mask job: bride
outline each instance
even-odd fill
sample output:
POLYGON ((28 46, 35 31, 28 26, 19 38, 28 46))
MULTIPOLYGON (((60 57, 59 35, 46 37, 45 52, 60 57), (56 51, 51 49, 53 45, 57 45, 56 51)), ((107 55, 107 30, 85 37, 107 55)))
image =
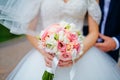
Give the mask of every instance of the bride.
POLYGON ((46 54, 48 53, 38 47, 38 41, 35 36, 43 29, 47 27, 48 25, 59 22, 63 20, 72 23, 76 24, 78 27, 76 28, 82 31, 82 30, 85 17, 86 13, 88 15, 89 33, 85 38, 83 41, 84 46, 83 51, 83 55, 79 57, 79 58, 75 60, 76 64, 73 64, 72 60, 66 61, 59 60, 61 61, 59 61, 54 80, 71 80, 70 76, 73 76, 73 80, 120 80, 120 71, 118 67, 117 68, 117 63, 110 57, 105 53, 101 51, 95 47, 93 47, 98 37, 98 26, 100 21, 101 15, 100 9, 96 0, 0 0, 0 12, 1 10, 0 17, 0 23, 4 25, 8 28, 9 28, 11 33, 18 34, 26 34, 26 35, 28 39, 34 47, 20 62, 16 67, 9 75, 6 79, 7 80, 42 80, 41 78, 46 67, 51 67, 54 55, 46 54), (73 65, 75 66, 74 72, 74 76, 72 75, 70 75, 70 71, 73 65))

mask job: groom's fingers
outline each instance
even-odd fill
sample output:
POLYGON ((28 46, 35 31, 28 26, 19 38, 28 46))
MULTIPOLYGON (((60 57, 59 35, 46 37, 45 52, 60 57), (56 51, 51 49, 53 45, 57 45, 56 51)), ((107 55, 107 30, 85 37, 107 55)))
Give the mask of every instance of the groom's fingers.
POLYGON ((98 47, 98 48, 103 46, 103 43, 96 43, 95 46, 98 47))
POLYGON ((105 43, 96 43, 95 46, 101 50, 105 52, 108 50, 105 45, 105 43))
POLYGON ((102 50, 103 46, 103 44, 101 43, 96 43, 95 46, 101 50, 102 50))
POLYGON ((99 34, 99 37, 103 39, 106 39, 108 37, 102 34, 99 34))

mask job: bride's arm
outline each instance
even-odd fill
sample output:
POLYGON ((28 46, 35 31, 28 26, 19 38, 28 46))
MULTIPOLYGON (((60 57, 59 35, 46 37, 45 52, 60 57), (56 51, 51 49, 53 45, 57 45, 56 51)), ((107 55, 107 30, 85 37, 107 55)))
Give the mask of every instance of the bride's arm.
MULTIPOLYGON (((27 38, 34 47, 42 53, 43 56, 45 53, 43 50, 39 49, 38 44, 38 38, 37 40, 36 36, 31 35, 27 34, 26 36, 27 38)), ((29 27, 29 29, 35 31, 37 23, 38 23, 38 16, 37 16, 30 22, 29 27)))
MULTIPOLYGON (((96 22, 92 17, 92 16, 88 14, 88 27, 89 25, 88 30, 88 34, 85 38, 83 42, 84 46, 83 51, 83 56, 86 52, 86 51, 90 50, 88 49, 90 48, 95 44, 99 34, 98 23, 96 23, 96 22)), ((98 2, 99 4, 99 0, 95 0, 98 2)))
MULTIPOLYGON (((53 55, 48 54, 48 53, 43 50, 39 48, 38 43, 38 38, 37 40, 36 36, 28 35, 26 35, 27 38, 34 47, 44 56, 46 63, 47 66, 50 67, 51 67, 51 64, 49 63, 52 63, 53 55)), ((30 22, 29 29, 31 30, 35 30, 36 28, 36 26, 38 22, 39 15, 38 15, 30 22)))
POLYGON ((87 53, 85 52, 87 51, 95 44, 98 37, 99 32, 98 27, 98 23, 97 25, 96 21, 93 20, 93 19, 89 14, 88 18, 88 22, 89 26, 88 24, 89 28, 89 33, 88 34, 83 41, 83 45, 84 45, 83 51, 84 53, 83 54, 87 53))

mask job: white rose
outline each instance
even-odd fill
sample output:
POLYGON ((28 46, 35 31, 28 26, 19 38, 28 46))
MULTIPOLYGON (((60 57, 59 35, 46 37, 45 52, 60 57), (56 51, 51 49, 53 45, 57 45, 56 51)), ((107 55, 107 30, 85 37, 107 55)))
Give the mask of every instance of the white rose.
POLYGON ((68 23, 64 21, 61 21, 60 24, 63 28, 64 27, 67 25, 68 25, 68 23))
POLYGON ((51 53, 56 53, 52 50, 54 49, 46 48, 45 47, 45 51, 51 53))
POLYGON ((59 51, 57 51, 56 54, 58 56, 62 53, 59 51))
POLYGON ((64 31, 60 31, 59 34, 59 40, 62 41, 64 40, 64 31))
POLYGON ((69 30, 73 32, 79 31, 74 24, 71 24, 71 26, 69 30))
POLYGON ((53 52, 56 53, 57 51, 57 45, 53 48, 53 52))
POLYGON ((62 41, 66 44, 70 42, 66 35, 62 38, 65 40, 62 41))
POLYGON ((44 31, 43 29, 39 35, 41 38, 44 33, 44 31))
POLYGON ((72 60, 76 59, 77 55, 77 50, 75 49, 73 49, 72 54, 72 60))

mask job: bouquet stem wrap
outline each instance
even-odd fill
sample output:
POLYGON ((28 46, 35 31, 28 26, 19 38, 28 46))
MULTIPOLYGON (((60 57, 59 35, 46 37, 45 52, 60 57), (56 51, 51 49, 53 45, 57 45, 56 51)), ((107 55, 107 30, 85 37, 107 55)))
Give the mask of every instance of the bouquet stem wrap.
POLYGON ((42 77, 42 80, 53 80, 56 68, 57 68, 58 62, 59 60, 55 57, 54 56, 52 64, 52 68, 46 67, 46 71, 44 73, 42 77))
MULTIPOLYGON (((57 67, 58 63, 59 60, 55 57, 54 57, 52 65, 52 68, 46 67, 46 71, 44 73, 42 77, 42 80, 54 80, 55 71, 57 67)), ((70 80, 74 80, 74 78, 76 70, 75 64, 73 63, 74 64, 71 69, 70 74, 70 80)))

